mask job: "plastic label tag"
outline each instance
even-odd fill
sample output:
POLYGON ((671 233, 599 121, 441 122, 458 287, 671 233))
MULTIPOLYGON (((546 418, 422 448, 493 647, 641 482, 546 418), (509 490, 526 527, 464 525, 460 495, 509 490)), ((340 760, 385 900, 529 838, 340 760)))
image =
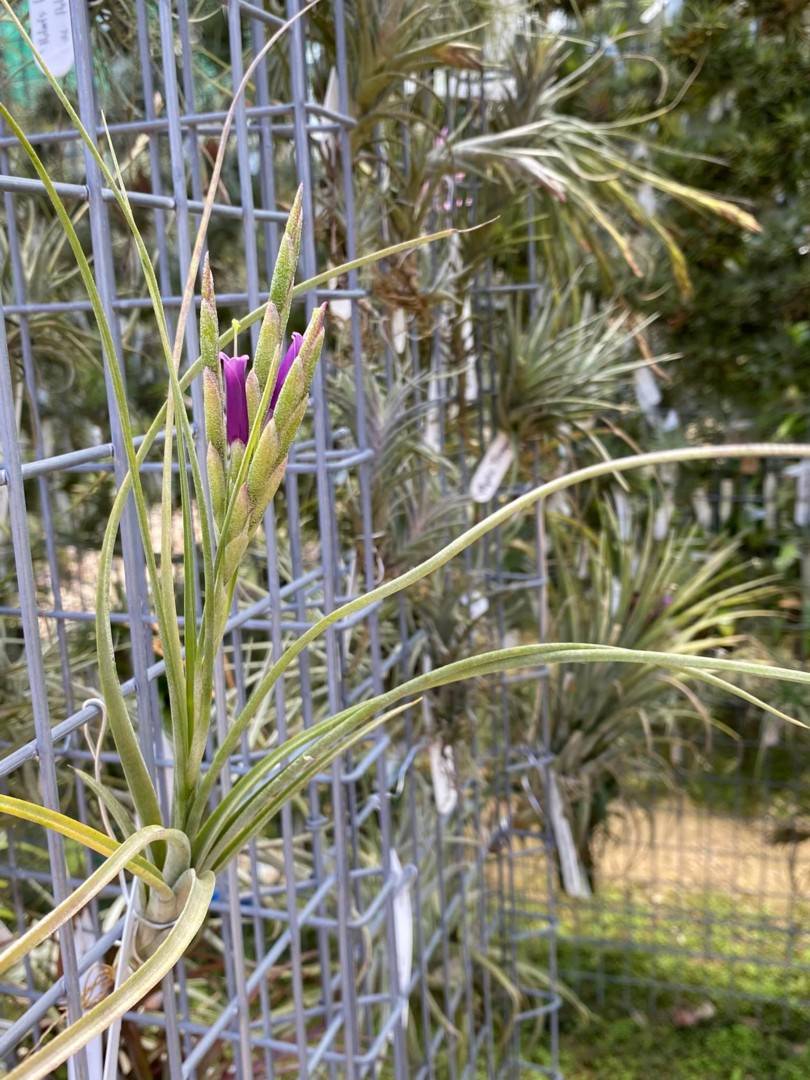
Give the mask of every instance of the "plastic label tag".
POLYGON ((69 0, 30 0, 29 4, 31 35, 34 44, 48 68, 54 76, 61 77, 68 73, 74 64, 73 40, 69 4, 69 0))
POLYGON ((442 744, 441 739, 437 739, 430 744, 429 751, 430 769, 436 808, 438 813, 443 816, 452 812, 457 803, 457 793, 455 781, 455 766, 452 746, 442 744))
POLYGON ((509 436, 499 431, 476 468, 470 486, 470 496, 476 503, 486 503, 494 497, 514 459, 514 449, 509 436))

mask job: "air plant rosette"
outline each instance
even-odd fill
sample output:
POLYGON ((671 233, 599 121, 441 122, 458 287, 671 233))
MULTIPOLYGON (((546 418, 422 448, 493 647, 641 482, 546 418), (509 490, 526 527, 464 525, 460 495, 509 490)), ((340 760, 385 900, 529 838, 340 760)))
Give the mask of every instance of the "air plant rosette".
MULTIPOLYGON (((71 218, 43 162, 10 111, 0 104, 0 114, 28 157, 61 223, 89 298, 119 414, 127 469, 114 500, 101 548, 96 605, 97 657, 101 695, 128 793, 127 805, 99 782, 94 789, 108 820, 107 833, 33 802, 0 795, 0 812, 43 826, 105 856, 86 881, 0 952, 0 974, 12 969, 126 871, 138 880, 130 894, 113 990, 10 1071, 8 1080, 33 1080, 50 1075, 82 1047, 108 1030, 104 1078, 117 1074, 119 1019, 172 971, 205 923, 218 874, 232 869, 248 842, 261 836, 282 808, 337 758, 431 690, 470 679, 549 663, 632 663, 678 671, 731 692, 789 723, 792 718, 733 683, 726 676, 751 675, 810 685, 810 673, 715 656, 685 655, 575 642, 526 644, 464 657, 425 672, 296 731, 257 759, 230 787, 220 784, 265 701, 299 655, 329 628, 430 576, 493 530, 552 495, 585 481, 668 462, 747 456, 810 457, 810 447, 782 444, 682 448, 600 462, 533 488, 482 519, 416 565, 319 617, 278 655, 215 740, 211 737, 215 674, 237 579, 247 548, 283 478, 287 455, 304 415, 324 339, 324 310, 315 306, 304 334, 287 342, 286 331, 292 300, 330 278, 450 235, 448 230, 376 251, 295 286, 294 279, 303 224, 300 191, 293 202, 278 252, 267 304, 239 320, 238 333, 262 320, 253 362, 228 347, 234 332, 220 334, 210 267, 202 266, 201 355, 181 376, 179 367, 207 225, 220 176, 234 105, 227 114, 189 270, 173 344, 151 258, 136 223, 111 144, 110 162, 101 154, 61 86, 43 65, 45 74, 113 196, 137 249, 165 359, 168 382, 167 400, 136 447, 119 356, 94 276, 71 218), (168 686, 168 715, 174 779, 169 822, 164 821, 154 779, 146 765, 118 674, 110 617, 111 565, 120 523, 130 497, 134 504, 168 686), (155 554, 141 467, 161 432, 163 436, 160 550, 155 554), (204 461, 199 460, 184 392, 195 378, 202 378, 207 445, 204 461), (179 617, 173 547, 175 465, 183 522, 182 622, 179 617)), ((236 97, 243 93, 257 64, 284 28, 264 45, 245 72, 236 97)), ((41 60, 7 0, 1 1, 37 59, 41 60)))

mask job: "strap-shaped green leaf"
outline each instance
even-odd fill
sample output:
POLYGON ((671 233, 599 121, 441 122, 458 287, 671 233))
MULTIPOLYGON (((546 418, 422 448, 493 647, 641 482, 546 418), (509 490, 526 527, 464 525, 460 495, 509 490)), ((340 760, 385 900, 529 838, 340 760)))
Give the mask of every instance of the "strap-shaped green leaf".
MULTIPOLYGON (((117 851, 90 875, 87 880, 4 950, 0 955, 0 975, 7 970, 78 912, 124 869, 128 867, 134 857, 152 843, 162 840, 175 840, 183 835, 174 830, 156 826, 147 826, 121 844, 117 851)), ((171 888, 164 884, 159 889, 169 900, 173 894, 171 888)))
POLYGON ((256 686, 219 747, 198 791, 190 821, 198 821, 216 777, 234 751, 261 704, 283 673, 305 648, 335 623, 409 587, 438 570, 492 530, 551 495, 589 480, 646 467, 676 462, 747 457, 789 457, 810 458, 810 445, 802 444, 751 443, 746 444, 688 447, 632 455, 600 462, 561 476, 531 489, 475 524, 432 556, 406 572, 341 605, 325 615, 297 638, 282 654, 256 686))
POLYGON ((53 1075, 55 1070, 92 1039, 100 1034, 118 1018, 138 1003, 172 968, 183 955, 202 925, 208 910, 216 880, 212 873, 205 873, 197 877, 192 870, 193 879, 188 898, 177 920, 165 940, 147 960, 119 987, 41 1049, 35 1052, 7 1075, 6 1080, 39 1080, 53 1075))
POLYGON ((134 835, 136 827, 129 810, 125 807, 113 792, 102 783, 98 782, 94 777, 83 770, 75 768, 75 772, 90 789, 99 801, 106 809, 121 832, 124 838, 134 835))
MULTIPOLYGON (((28 801, 9 796, 0 795, 0 813, 4 813, 42 826, 79 843, 101 854, 108 856, 114 854, 121 846, 119 842, 96 829, 59 812, 53 811, 28 801)), ((142 857, 136 855, 129 860, 126 867, 149 886, 159 890, 167 888, 162 874, 152 864, 142 857)))
POLYGON ((249 839, 256 836, 284 805, 320 772, 326 769, 333 761, 403 709, 399 708, 383 714, 359 726, 353 725, 351 731, 333 739, 325 740, 311 754, 302 754, 268 783, 261 805, 238 819, 208 857, 208 863, 219 872, 238 854, 249 839))
MULTIPOLYGON (((810 673, 749 661, 688 654, 659 652, 585 643, 545 643, 496 650, 433 669, 361 704, 352 706, 319 725, 325 733, 332 724, 332 733, 324 736, 327 757, 335 741, 355 731, 375 713, 394 704, 401 699, 459 681, 539 664, 582 663, 631 663, 658 667, 690 675, 727 691, 785 721, 802 727, 806 725, 750 693, 715 674, 718 670, 810 685, 810 673)), ((282 800, 275 801, 274 796, 280 788, 288 795, 293 790, 289 782, 304 761, 317 759, 325 751, 315 742, 310 754, 301 754, 284 770, 262 788, 260 783, 277 763, 278 751, 259 762, 241 778, 224 803, 223 813, 216 818, 217 832, 205 847, 205 857, 218 866, 222 864, 224 852, 231 856, 267 818, 268 800, 273 801, 273 813, 282 800), (227 818, 227 824, 219 825, 223 816, 227 818)), ((401 710, 395 709, 377 720, 375 727, 401 710)), ((341 753, 339 748, 328 760, 341 753)))
MULTIPOLYGON (((269 780, 264 779, 269 769, 264 770, 261 784, 254 782, 247 798, 243 797, 241 803, 227 814, 217 830, 212 833, 199 858, 200 864, 218 869, 226 864, 227 860, 222 853, 234 854, 274 816, 284 804, 319 772, 324 770, 335 759, 380 726, 411 706, 411 702, 370 719, 369 711, 361 706, 331 718, 331 728, 313 741, 269 780)), ((289 745, 280 748, 282 757, 290 752, 289 745)))

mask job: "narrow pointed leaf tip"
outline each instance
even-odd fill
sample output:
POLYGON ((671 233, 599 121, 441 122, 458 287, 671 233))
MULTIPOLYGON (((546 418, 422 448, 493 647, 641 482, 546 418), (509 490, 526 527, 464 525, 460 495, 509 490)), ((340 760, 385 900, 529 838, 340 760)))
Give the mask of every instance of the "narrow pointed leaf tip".
POLYGON ((201 293, 200 324, 200 343, 201 357, 205 367, 209 369, 216 375, 217 371, 218 338, 219 331, 213 280, 208 255, 206 254, 203 267, 201 293))

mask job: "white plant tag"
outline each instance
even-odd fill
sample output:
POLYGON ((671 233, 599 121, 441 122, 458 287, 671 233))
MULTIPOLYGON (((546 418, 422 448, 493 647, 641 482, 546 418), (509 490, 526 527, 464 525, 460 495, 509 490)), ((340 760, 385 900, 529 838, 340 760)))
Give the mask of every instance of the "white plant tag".
MULTIPOLYGON (((323 103, 323 107, 333 112, 339 112, 339 87, 336 69, 334 65, 330 70, 323 103)), ((332 131, 318 131, 318 126, 328 126, 334 122, 328 118, 315 116, 309 120, 315 129, 312 133, 312 139, 325 145, 330 149, 336 145, 337 141, 336 133, 332 131)))
POLYGON ((655 511, 653 526, 653 534, 655 539, 660 541, 666 538, 675 508, 672 492, 668 489, 666 489, 663 496, 662 503, 655 511))
POLYGON ((640 14, 640 21, 645 25, 650 23, 663 13, 667 5, 667 0, 653 0, 649 7, 640 14))
POLYGON ((726 477, 721 479, 720 488, 719 521, 724 524, 730 519, 733 507, 734 485, 734 478, 726 477))
POLYGON ((407 997, 411 979, 413 960, 413 915, 409 883, 404 880, 403 868, 396 851, 392 848, 389 854, 392 872, 397 882, 392 904, 398 978, 400 993, 406 998, 402 1013, 402 1027, 407 1028, 409 1012, 407 997))
POLYGON ((634 385, 636 400, 642 412, 652 423, 656 418, 656 410, 661 401, 662 397, 657 381, 648 367, 641 367, 634 372, 634 385))
POLYGON ((470 484, 470 496, 476 503, 486 503, 494 497, 514 459, 514 450, 510 437, 503 432, 499 432, 484 454, 475 471, 470 484))
POLYGON ((615 574, 611 578, 610 609, 610 613, 613 617, 618 610, 621 603, 623 591, 620 579, 615 574))
POLYGON ((761 724, 760 743, 760 749, 768 749, 779 745, 784 724, 773 716, 768 714, 763 717, 761 724))
POLYGON ((60 77, 68 73, 74 64, 73 40, 69 4, 69 0, 29 0, 31 35, 34 44, 53 76, 60 77))
MULTIPOLYGON (((333 299, 329 301, 329 313, 340 321, 347 322, 351 319, 352 309, 352 301, 349 299, 333 299)), ((331 291, 338 288, 338 278, 331 278, 328 282, 328 287, 331 291)))
MULTIPOLYGON (((95 945, 97 939, 88 909, 84 909, 74 920, 74 939, 78 960, 95 945)), ((100 992, 103 997, 103 981, 100 963, 95 963, 80 977, 79 982, 82 993, 93 1005, 100 992)), ((104 1060, 102 1035, 98 1035, 91 1039, 85 1046, 89 1075, 98 1077, 102 1076, 104 1060)), ((68 1074, 72 1077, 75 1075, 71 1067, 68 1074)))
POLYGON ((778 480, 775 473, 770 472, 766 474, 764 485, 765 523, 768 530, 773 532, 777 528, 778 514, 778 504, 777 500, 778 480))
POLYGON ((556 848, 559 856, 561 874, 565 891, 571 897, 585 899, 591 897, 591 890, 585 873, 579 859, 570 825, 564 811, 555 773, 549 770, 548 779, 548 811, 556 848))
POLYGON ((455 780, 455 766, 452 746, 447 745, 443 747, 441 739, 436 739, 429 745, 429 758, 435 805, 438 813, 442 816, 450 814, 455 808, 458 798, 455 780))
POLYGON ((460 598, 462 603, 468 607, 470 618, 474 620, 486 614, 489 608, 489 601, 487 597, 481 594, 480 590, 473 590, 472 592, 463 594, 460 598))
POLYGON ((477 367, 477 358, 475 350, 475 336, 473 327, 471 302, 468 296, 463 302, 460 330, 462 346, 466 362, 465 369, 465 389, 464 393, 465 401, 477 401, 479 394, 477 367))
POLYGON ((613 494, 616 513, 619 538, 622 542, 629 542, 632 532, 632 515, 629 501, 624 491, 616 487, 613 494))
POLYGON ((427 413, 424 436, 425 444, 435 453, 440 453, 442 448, 441 429, 441 420, 439 402, 441 397, 440 376, 434 372, 430 378, 427 399, 427 413))
POLYGON ((710 530, 712 523, 712 512, 705 488, 701 486, 695 489, 692 499, 693 508, 698 522, 703 529, 710 530))
POLYGON ((397 307, 394 312, 391 321, 391 330, 393 343, 393 347, 397 354, 402 355, 405 351, 407 343, 407 325, 405 312, 403 308, 397 307))
POLYGON ((669 409, 661 423, 661 431, 668 433, 677 430, 680 424, 679 415, 675 409, 669 409))
POLYGON ((796 501, 794 511, 794 522, 796 526, 802 528, 810 524, 810 462, 801 462, 797 467, 796 475, 797 479, 796 494, 796 501))

